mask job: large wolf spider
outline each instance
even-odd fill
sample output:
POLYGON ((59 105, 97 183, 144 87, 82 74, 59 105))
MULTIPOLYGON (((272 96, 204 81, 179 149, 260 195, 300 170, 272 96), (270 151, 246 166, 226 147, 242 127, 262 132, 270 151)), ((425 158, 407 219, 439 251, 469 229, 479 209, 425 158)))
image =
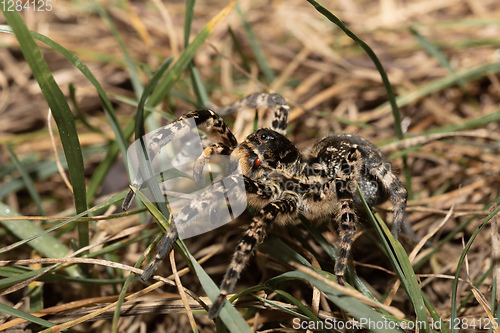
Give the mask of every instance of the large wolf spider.
MULTIPOLYGON (((216 154, 230 155, 239 161, 244 180, 247 201, 250 206, 260 210, 255 216, 238 244, 220 287, 220 294, 209 310, 211 319, 217 316, 229 293, 233 291, 235 284, 256 247, 264 240, 267 229, 273 225, 291 222, 300 214, 309 219, 330 218, 337 222, 340 241, 334 271, 339 284, 344 286, 344 275, 358 219, 355 209, 361 205, 361 200, 356 190, 356 183, 370 207, 390 199, 394 207, 392 233, 397 236, 403 223, 408 192, 392 171, 390 163, 374 145, 359 137, 349 134, 333 134, 323 138, 305 152, 301 152, 284 136, 288 123, 289 106, 281 96, 276 94, 253 94, 218 111, 223 116, 242 109, 267 109, 270 113, 266 121, 266 128, 259 129, 239 144, 220 116, 211 110, 200 110, 187 113, 174 122, 164 127, 152 136, 147 147, 152 160, 183 126, 180 120, 193 118, 197 126, 207 134, 212 143, 205 147, 194 171, 196 177, 207 160, 216 154)), ((147 280, 170 251, 178 235, 176 224, 172 223, 159 245, 157 255, 147 267, 142 276, 142 280, 147 280)), ((211 197, 210 193, 205 193, 191 202, 174 217, 177 222, 187 218, 186 212, 206 207, 211 197)), ((139 189, 143 184, 143 179, 139 173, 131 186, 139 189)), ((132 191, 123 202, 123 210, 129 209, 133 196, 132 191)))

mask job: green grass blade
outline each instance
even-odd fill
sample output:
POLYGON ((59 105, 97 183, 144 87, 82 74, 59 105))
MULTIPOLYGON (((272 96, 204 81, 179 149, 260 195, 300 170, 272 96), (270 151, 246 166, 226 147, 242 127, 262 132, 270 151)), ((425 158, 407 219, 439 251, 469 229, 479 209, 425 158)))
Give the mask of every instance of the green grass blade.
MULTIPOLYGON (((4 11, 4 15, 15 34, 20 46, 22 52, 32 71, 34 76, 40 87, 43 95, 52 111, 53 116, 56 121, 68 166, 70 177, 72 184, 77 214, 87 210, 86 189, 84 174, 83 159, 80 145, 73 116, 65 97, 55 81, 48 66, 19 13, 15 11, 4 11)), ((87 223, 79 223, 78 227, 79 247, 86 247, 89 243, 89 232, 87 223)))
MULTIPOLYGON (((120 148, 116 142, 113 142, 109 147, 103 160, 99 164, 95 170, 91 177, 88 185, 88 189, 89 197, 93 197, 97 192, 101 186, 104 179, 114 163, 120 152, 120 148)), ((129 140, 134 132, 135 122, 128 122, 123 132, 125 139, 129 140)), ((126 154, 126 149, 125 151, 125 155, 121 155, 125 158, 126 154)))
POLYGON ((253 30, 248 22, 245 18, 240 6, 237 3, 236 7, 236 11, 240 17, 243 23, 244 28, 252 50, 256 60, 264 75, 269 83, 272 83, 275 79, 275 75, 268 63, 265 56, 263 51, 259 44, 258 39, 253 30))
MULTIPOLYGON (((456 74, 454 69, 448 60, 442 52, 435 45, 430 42, 423 36, 418 32, 418 28, 415 24, 410 26, 410 30, 411 32, 423 48, 432 56, 444 67, 452 74, 456 74)), ((465 82, 461 80, 457 82, 464 91, 465 89, 465 82)))
MULTIPOLYGON (((48 258, 61 258, 67 255, 71 251, 56 238, 49 234, 46 234, 44 229, 41 228, 37 225, 27 220, 5 220, 0 222, 1 224, 18 238, 24 241, 33 238, 30 242, 26 241, 23 244, 25 243, 44 256, 48 258), (33 237, 39 236, 36 238, 33 237)), ((0 216, 5 217, 17 217, 21 215, 13 209, 0 201, 0 216)), ((69 267, 65 270, 72 276, 80 276, 75 267, 69 267)))
MULTIPOLYGON (((202 108, 206 108, 209 104, 209 97, 199 73, 193 61, 188 67, 194 92, 197 98, 198 106, 196 107, 202 108)), ((186 0, 186 7, 184 25, 184 47, 187 48, 189 44, 189 40, 194 14, 194 10, 195 0, 186 0)))
MULTIPOLYGON (((39 233, 24 237, 23 236, 23 240, 17 242, 6 247, 0 248, 0 254, 2 254, 15 249, 20 246, 44 236, 49 234, 51 232, 76 221, 82 217, 84 217, 88 214, 93 214, 101 211, 118 202, 122 202, 126 195, 128 191, 124 191, 109 198, 103 202, 81 213, 76 215, 71 218, 60 223, 46 230, 40 229, 43 230, 39 233)), ((13 213, 13 210, 8 206, 0 202, 0 214, 14 214, 13 216, 19 216, 13 213)), ((62 257, 65 255, 59 255, 55 257, 62 257)), ((15 225, 19 223, 19 221, 15 221, 15 225)), ((5 223, 5 220, 0 222, 5 223)), ((11 215, 4 215, 9 216, 11 215)))
POLYGON ((285 263, 292 261, 298 262, 302 265, 312 268, 311 264, 303 257, 286 245, 282 240, 277 237, 269 236, 264 243, 259 246, 259 248, 270 254, 277 259, 285 263))
MULTIPOLYGON (((313 276, 300 271, 293 271, 282 274, 276 278, 286 277, 292 279, 298 279, 303 280, 312 284, 324 293, 326 297, 332 301, 335 304, 361 322, 365 322, 368 330, 371 332, 378 332, 382 333, 393 332, 403 332, 402 330, 398 329, 399 325, 397 322, 382 316, 370 307, 355 299, 346 295, 345 294, 313 276), (367 325, 371 322, 370 326, 367 325)), ((319 274, 328 279, 334 276, 330 274, 322 271, 319 274)), ((272 283, 275 278, 268 281, 268 283, 272 283)))
MULTIPOLYGON (((493 316, 496 317, 496 311, 495 313, 496 305, 496 291, 497 283, 496 284, 497 278, 498 277, 494 276, 492 285, 491 296, 492 294, 490 308, 491 308, 493 316)), ((493 327, 490 327, 489 333, 490 332, 492 332, 493 327)))
POLYGON ((227 16, 236 2, 237 1, 233 0, 218 14, 213 18, 207 24, 197 35, 189 45, 183 52, 164 78, 158 85, 157 89, 154 91, 149 100, 149 104, 155 106, 159 104, 164 97, 168 94, 174 85, 179 79, 182 73, 188 66, 197 51, 212 32, 215 27, 227 16))
MULTIPOLYGON (((32 37, 52 48, 65 57, 84 75, 95 88, 101 101, 105 114, 112 129, 121 152, 125 154, 127 150, 127 144, 121 129, 112 104, 103 88, 88 67, 73 53, 47 37, 36 32, 30 31, 32 37)), ((7 26, 0 26, 0 32, 13 33, 11 28, 7 26)), ((94 196, 89 193, 88 194, 89 201, 94 196)))
MULTIPOLYGON (((478 290, 480 286, 483 285, 484 281, 492 274, 493 270, 493 266, 490 266, 488 270, 482 274, 483 275, 478 278, 473 279, 473 284, 478 290)), ((464 297, 461 303, 458 308, 457 312, 460 312, 467 304, 472 298, 474 294, 472 290, 470 290, 467 296, 464 297)), ((490 295, 494 295, 493 291, 490 295)))
POLYGON ((133 61, 121 36, 113 22, 103 7, 97 1, 93 0, 93 3, 97 12, 104 20, 108 25, 113 36, 117 42, 123 54, 126 67, 129 73, 130 79, 136 96, 141 96, 143 91, 143 86, 140 80, 139 75, 137 71, 133 61))
POLYGON ((251 69, 250 62, 247 57, 246 57, 242 47, 237 37, 230 26, 228 26, 228 31, 231 37, 232 42, 237 53, 240 57, 242 62, 242 66, 247 72, 251 72, 251 69))
POLYGON ((99 134, 104 135, 103 131, 89 123, 85 114, 81 109, 77 102, 76 97, 76 89, 73 83, 72 82, 68 84, 69 92, 69 99, 70 99, 72 103, 78 119, 82 122, 84 126, 88 128, 91 131, 99 134))
POLYGON ((4 291, 4 289, 8 288, 14 285, 25 281, 43 273, 53 267, 45 267, 40 269, 32 270, 27 270, 23 267, 18 267, 14 266, 12 267, 1 267, 1 276, 6 277, 0 280, 0 290, 4 291))
POLYGON ((146 86, 138 104, 136 113, 135 118, 135 133, 136 139, 142 138, 145 134, 144 127, 144 117, 145 119, 144 111, 145 105, 148 98, 154 89, 158 82, 165 72, 169 67, 173 60, 172 58, 168 58, 160 67, 155 73, 152 77, 149 82, 146 86))
MULTIPOLYGON (((261 301, 261 302, 269 305, 293 316, 294 317, 300 318, 304 320, 312 320, 311 317, 302 314, 302 313, 291 310, 272 301, 254 294, 255 298, 261 301)), ((299 302, 297 305, 301 311, 302 310, 307 311, 308 309, 303 304, 299 302)), ((281 290, 274 290, 278 295, 279 293, 282 297, 284 295, 280 294, 281 290)), ((293 302, 291 299, 288 300, 293 302)))
MULTIPOLYGON (((418 100, 433 93, 446 89, 455 85, 462 81, 467 82, 474 81, 491 74, 498 74, 500 71, 500 62, 493 63, 488 63, 459 72, 456 74, 435 80, 403 96, 399 96, 396 100, 397 104, 401 107, 417 101, 418 100)), ((377 108, 377 110, 386 109, 389 105, 386 102, 377 108)))
MULTIPOLYGON (((342 29, 347 36, 354 40, 357 44, 361 46, 371 59, 379 72, 388 96, 388 102, 391 107, 394 120, 394 126, 396 134, 399 140, 403 140, 404 136, 402 131, 400 115, 394 92, 387 75, 381 63, 376 55, 370 47, 362 40, 350 30, 346 27, 344 23, 329 11, 313 0, 306 0, 314 6, 316 10, 322 14, 328 19, 342 29)), ((411 172, 407 160, 407 156, 402 156, 403 164, 403 169, 408 196, 411 199, 413 195, 411 177, 411 172)))
MULTIPOLYGON (((118 332, 118 328, 121 311, 121 306, 122 306, 126 296, 127 296, 127 292, 131 283, 132 283, 135 278, 136 274, 131 271, 129 275, 123 284, 121 291, 118 298, 113 316, 111 332, 116 333, 118 332)), ((139 269, 145 259, 145 257, 143 254, 133 267, 139 269)))
POLYGON ((376 55, 370 47, 362 40, 350 30, 347 27, 342 21, 325 8, 313 0, 306 0, 314 6, 316 10, 343 30, 345 34, 355 41, 359 45, 361 46, 371 59, 375 65, 381 76, 382 80, 387 92, 390 105, 391 105, 394 119, 394 124, 397 136, 401 141, 403 138, 403 133, 401 127, 401 121, 398 106, 395 100, 395 96, 393 90, 386 73, 381 63, 376 55))
MULTIPOLYGON (((4 163, 0 168, 0 179, 2 179, 10 175, 16 171, 17 169, 14 163, 4 163)), ((23 167, 28 168, 34 164, 39 160, 38 156, 34 154, 30 154, 26 155, 21 163, 23 164, 23 167)), ((33 171, 28 169, 28 172, 33 171)), ((2 197, 0 197, 1 201, 2 197)))
POLYGON ((381 219, 379 215, 377 215, 376 219, 379 225, 388 239, 396 257, 397 262, 400 267, 407 285, 407 290, 408 296, 414 307, 417 316, 417 320, 425 320, 426 317, 425 308, 419 284, 416 278, 414 270, 404 249, 400 242, 393 236, 385 223, 381 219))
POLYGON ((29 312, 32 313, 43 310, 44 308, 44 296, 43 291, 44 287, 42 284, 38 284, 33 286, 28 286, 29 300, 30 303, 29 312))
POLYGON ((187 47, 189 44, 189 40, 191 32, 191 28, 194 16, 194 8, 196 0, 187 0, 186 3, 186 7, 184 19, 184 47, 187 47))
MULTIPOLYGON (((334 279, 333 278, 333 274, 329 273, 315 269, 311 265, 306 259, 301 256, 295 251, 285 244, 277 237, 270 237, 259 247, 263 250, 284 263, 295 262, 299 263, 304 266, 308 267, 315 270, 330 280, 334 279)), ((280 283, 282 278, 287 275, 281 275, 280 277, 269 280, 266 285, 272 284, 276 284, 280 283)), ((344 294, 337 290, 333 288, 329 287, 330 289, 334 289, 334 293, 339 295, 344 294)), ((388 312, 382 309, 377 310, 384 314, 388 314, 388 312)), ((378 302, 372 294, 371 299, 378 302)), ((342 307, 341 305, 336 303, 338 306, 342 307)), ((314 285, 320 289, 318 285, 314 285)), ((306 312, 303 313, 307 314, 306 312)))
POLYGON ((438 244, 433 247, 421 260, 414 264, 414 269, 417 270, 421 268, 426 262, 446 244, 456 237, 455 236, 466 228, 477 216, 472 216, 453 229, 453 230, 444 236, 442 240, 440 240, 438 244))
MULTIPOLYGON (((500 205, 495 210, 490 213, 483 221, 480 226, 476 229, 466 244, 464 249, 459 259, 455 274, 455 277, 453 282, 451 304, 451 309, 450 322, 454 324, 458 314, 457 311, 457 297, 459 277, 460 271, 464 260, 472 244, 479 233, 483 228, 490 220, 494 216, 500 212, 500 205)), ((458 328, 452 325, 451 332, 454 333, 458 333, 458 328)))
POLYGON ((8 306, 2 303, 0 303, 0 312, 14 317, 23 319, 28 321, 42 326, 43 327, 47 327, 47 328, 55 326, 56 325, 44 319, 34 316, 30 314, 14 308, 8 306))
MULTIPOLYGON (((27 172, 31 175, 34 180, 41 180, 49 177, 59 172, 55 158, 51 158, 42 160, 39 160, 40 156, 35 156, 34 154, 23 159, 22 163, 27 172)), ((0 200, 3 200, 8 194, 17 192, 25 188, 25 184, 21 178, 15 176, 0 185, 0 200)), ((84 158, 90 158, 96 155, 105 153, 105 147, 101 146, 96 146, 83 149, 83 154, 84 158)), ((3 175, 11 175, 15 170, 15 166, 11 163, 3 169, 3 175)), ((62 165, 63 170, 67 170, 67 164, 63 153, 60 153, 61 167, 62 165)), ((0 177, 0 178, 4 178, 5 176, 0 177)))
POLYGON ((46 215, 42 205, 41 199, 39 194, 35 187, 35 185, 28 173, 25 169, 23 165, 19 160, 16 155, 12 150, 9 144, 7 144, 6 147, 10 157, 12 161, 21 175, 22 178, 30 195, 35 203, 40 214, 40 215, 44 216, 46 215))
POLYGON ((435 129, 424 132, 424 134, 438 133, 453 132, 461 130, 471 129, 485 126, 491 123, 500 122, 500 109, 489 114, 475 118, 469 120, 459 124, 455 124, 447 126, 445 126, 435 129))
POLYGON ((432 305, 432 304, 429 300, 424 293, 422 293, 423 299, 426 307, 432 319, 432 328, 434 329, 438 329, 440 328, 442 333, 449 333, 449 332, 448 328, 443 320, 432 305))
MULTIPOLYGON (((494 315, 496 320, 495 321, 496 323, 500 323, 500 302, 498 302, 498 304, 496 308, 497 309, 493 308, 492 309, 494 312, 495 310, 495 314, 494 315)), ((491 294, 495 297, 496 297, 496 294, 491 294)))
POLYGON ((298 307, 309 319, 316 321, 320 321, 320 319, 307 307, 301 302, 293 296, 290 294, 282 290, 275 290, 275 292, 289 301, 294 305, 298 307))
MULTIPOLYGON (((433 247, 420 261, 414 264, 414 269, 417 270, 421 268, 426 262, 446 244, 456 237, 456 235, 463 231, 471 222, 477 219, 477 215, 474 215, 469 218, 460 224, 451 231, 444 236, 442 240, 440 240, 438 244, 433 247)), ((490 202, 498 202, 500 199, 500 194, 495 198, 490 202)), ((487 208, 486 205, 483 210, 487 208)))
POLYGON ((207 91, 198 70, 194 64, 195 63, 191 63, 189 67, 189 71, 193 87, 194 92, 197 98, 197 101, 199 105, 198 108, 207 108, 210 104, 210 102, 207 91))
MULTIPOLYGON (((177 120, 177 117, 174 115, 163 111, 148 104, 148 103, 143 107, 147 111, 153 113, 169 121, 177 120)), ((137 108, 139 103, 137 100, 128 98, 128 97, 117 95, 115 97, 116 100, 137 108)), ((191 100, 185 96, 176 92, 173 88, 171 91, 171 95, 180 99, 186 102, 187 104, 196 105, 195 101, 191 100)))
MULTIPOLYGON (((238 311, 234 308, 232 304, 227 301, 222 308, 219 314, 220 319, 222 320, 230 332, 252 332, 251 328, 250 328, 245 320, 238 311)), ((203 269, 196 261, 194 257, 188 252, 186 252, 192 266, 199 279, 202 286, 208 297, 213 301, 217 298, 220 293, 220 291, 218 287, 203 269)))
POLYGON ((357 191, 368 214, 370 219, 375 227, 378 235, 383 244, 389 259, 394 267, 403 287, 407 293, 408 297, 414 308, 418 322, 426 323, 425 327, 421 328, 426 332, 429 332, 430 330, 427 320, 427 315, 425 306, 420 287, 416 278, 414 270, 404 249, 398 240, 392 235, 387 226, 379 217, 375 218, 370 208, 366 202, 358 186, 356 185, 357 191))

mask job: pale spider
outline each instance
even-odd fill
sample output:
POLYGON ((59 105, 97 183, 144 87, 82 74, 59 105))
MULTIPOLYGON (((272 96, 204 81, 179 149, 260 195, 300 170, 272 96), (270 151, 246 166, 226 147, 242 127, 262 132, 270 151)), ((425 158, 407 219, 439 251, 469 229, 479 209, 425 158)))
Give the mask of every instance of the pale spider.
MULTIPOLYGON (((212 143, 205 148, 195 167, 195 179, 206 161, 216 154, 230 155, 238 160, 243 174, 248 205, 260 210, 255 216, 237 246, 221 285, 220 294, 209 310, 209 318, 217 316, 229 293, 233 291, 236 282, 255 249, 264 240, 268 227, 291 222, 300 214, 311 220, 328 217, 337 222, 340 241, 334 271, 339 284, 344 285, 344 275, 358 219, 355 211, 361 204, 361 200, 355 189, 356 182, 370 207, 390 199, 394 207, 392 233, 397 237, 404 220, 408 192, 392 171, 390 163, 374 145, 359 137, 349 134, 333 134, 321 139, 306 152, 301 152, 284 136, 288 123, 289 106, 281 96, 276 94, 253 94, 218 111, 222 116, 244 109, 267 109, 270 113, 266 121, 268 128, 259 129, 239 144, 220 116, 211 110, 202 110, 190 112, 158 131, 149 141, 148 148, 151 160, 172 140, 183 125, 179 120, 193 118, 200 129, 205 132, 212 143)), ((147 280, 170 251, 179 234, 173 222, 158 246, 158 253, 142 274, 142 279, 147 280)), ((175 216, 176 222, 187 218, 187 214, 210 205, 211 193, 204 193, 190 203, 175 216)), ((140 189, 144 182, 139 173, 131 186, 140 189)), ((134 195, 131 191, 123 203, 123 210, 128 209, 134 195)))

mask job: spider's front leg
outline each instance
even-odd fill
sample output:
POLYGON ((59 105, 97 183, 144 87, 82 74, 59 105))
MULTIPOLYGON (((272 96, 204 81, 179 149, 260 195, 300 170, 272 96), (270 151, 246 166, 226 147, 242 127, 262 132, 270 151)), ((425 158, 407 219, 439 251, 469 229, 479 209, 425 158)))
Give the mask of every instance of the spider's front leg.
POLYGON ((252 255, 255 249, 264 239, 266 234, 266 230, 271 226, 278 216, 283 217, 296 215, 298 210, 297 203, 298 196, 296 194, 288 193, 281 199, 270 203, 265 206, 260 211, 253 219, 251 224, 240 241, 237 246, 236 251, 226 272, 220 287, 220 294, 212 305, 208 314, 211 319, 215 318, 226 301, 226 296, 232 292, 239 278, 241 273, 252 255))
MULTIPOLYGON (((215 183, 198 197, 183 208, 174 216, 168 229, 159 244, 156 256, 148 265, 140 278, 144 281, 148 280, 154 273, 160 264, 170 252, 174 243, 179 238, 179 232, 177 225, 184 227, 189 226, 189 222, 196 218, 205 217, 207 213, 209 215, 212 208, 218 205, 222 204, 226 204, 225 200, 221 203, 221 199, 225 198, 224 193, 231 191, 233 186, 241 186, 239 176, 233 175, 215 183)), ((269 200, 274 193, 274 189, 260 182, 255 181, 243 175, 243 179, 247 195, 251 197, 257 197, 263 200, 269 200)), ((232 198, 241 202, 248 199, 246 197, 232 198)), ((211 219, 209 216, 206 223, 211 219)), ((240 192, 231 192, 237 194, 240 192)))
POLYGON ((176 225, 172 222, 160 241, 156 255, 153 259, 144 270, 140 280, 144 281, 148 280, 154 273, 158 268, 159 265, 170 252, 172 248, 174 243, 178 238, 178 231, 176 225))
MULTIPOLYGON (((200 110, 187 113, 174 122, 165 126, 155 133, 146 143, 146 148, 151 163, 159 153, 161 149, 173 140, 177 136, 184 135, 192 129, 189 119, 193 119, 196 127, 206 132, 209 139, 213 142, 219 142, 230 150, 234 149, 237 144, 236 139, 224 122, 223 119, 214 112, 210 110, 200 110)), ((141 188, 145 180, 140 169, 131 185, 136 189, 141 188)), ((124 211, 129 208, 134 197, 134 193, 131 189, 125 198, 122 207, 124 211)))

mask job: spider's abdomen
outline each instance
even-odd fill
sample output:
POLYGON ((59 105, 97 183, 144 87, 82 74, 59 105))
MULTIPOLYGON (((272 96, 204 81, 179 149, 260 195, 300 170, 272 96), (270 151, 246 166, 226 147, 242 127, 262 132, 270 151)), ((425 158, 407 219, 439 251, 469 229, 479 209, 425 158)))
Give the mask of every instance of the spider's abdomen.
MULTIPOLYGON (((378 148, 369 142, 357 136, 349 134, 335 134, 326 137, 319 141, 313 148, 309 156, 309 165, 316 165, 319 170, 322 170, 323 176, 330 181, 335 180, 340 181, 344 175, 355 175, 354 178, 369 205, 377 205, 387 200, 389 196, 387 184, 383 184, 384 180, 383 176, 388 173, 392 174, 391 165, 378 148), (377 176, 382 174, 382 178, 377 176)), ((355 192, 355 184, 344 184, 353 194, 356 204, 362 204, 359 197, 355 192)))

